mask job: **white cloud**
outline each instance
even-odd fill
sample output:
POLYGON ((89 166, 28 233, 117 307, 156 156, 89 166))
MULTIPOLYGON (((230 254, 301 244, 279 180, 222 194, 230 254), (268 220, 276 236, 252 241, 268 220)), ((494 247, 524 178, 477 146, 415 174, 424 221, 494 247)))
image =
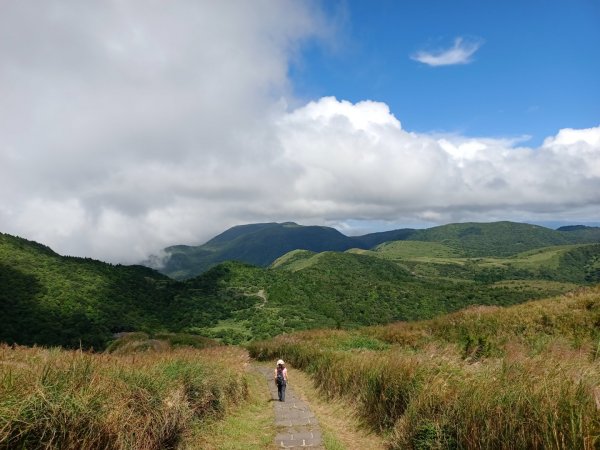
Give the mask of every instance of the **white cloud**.
POLYGON ((480 48, 483 42, 480 40, 465 39, 460 36, 454 39, 454 44, 449 48, 430 51, 421 50, 411 55, 411 59, 433 67, 450 65, 467 64, 472 62, 472 57, 476 51, 480 48))
POLYGON ((0 230, 42 240, 61 251, 123 261, 138 261, 148 249, 192 237, 191 229, 216 231, 223 224, 203 214, 212 209, 204 203, 237 196, 251 198, 262 183, 251 181, 268 162, 244 169, 246 163, 271 160, 272 151, 264 125, 281 108, 279 99, 289 96, 288 67, 303 40, 320 36, 327 27, 312 2, 234 0, 225 2, 140 0, 92 2, 57 0, 38 2, 26 0, 3 5, 0 17, 0 206, 0 230), (155 232, 156 223, 173 223, 163 216, 173 209, 183 216, 170 231, 155 232), (115 232, 128 235, 130 245, 111 245, 115 232), (75 201, 84 214, 69 214, 75 201), (237 178, 230 184, 224 173, 237 178), (196 217, 193 225, 188 224, 189 215, 196 217), (49 218, 48 210, 57 211, 49 218))
POLYGON ((498 214, 499 218, 543 216, 547 213, 557 215, 583 208, 588 216, 600 217, 600 144, 597 139, 600 127, 586 130, 561 130, 556 137, 548 138, 539 149, 518 145, 520 140, 431 135, 406 132, 388 111, 387 119, 379 113, 387 110, 386 105, 369 103, 369 109, 363 108, 363 102, 353 105, 330 98, 325 98, 289 113, 279 126, 279 134, 286 159, 298 168, 290 200, 285 204, 290 216, 300 216, 313 209, 324 217, 339 218, 347 217, 394 221, 403 218, 444 221, 483 217, 498 214), (376 124, 371 126, 371 117, 376 124))
POLYGON ((372 224, 385 224, 507 219, 600 219, 600 128, 560 131, 538 148, 529 148, 514 140, 431 135, 406 131, 384 102, 363 101, 355 104, 326 97, 295 108, 286 72, 303 40, 321 36, 327 25, 310 3, 287 1, 176 2, 114 1, 83 4, 77 1, 11 2, 0 18, 0 230, 45 243, 60 253, 93 257, 116 262, 136 262, 168 245, 201 243, 231 225, 260 221, 295 220, 302 223, 335 224, 348 231, 372 224))

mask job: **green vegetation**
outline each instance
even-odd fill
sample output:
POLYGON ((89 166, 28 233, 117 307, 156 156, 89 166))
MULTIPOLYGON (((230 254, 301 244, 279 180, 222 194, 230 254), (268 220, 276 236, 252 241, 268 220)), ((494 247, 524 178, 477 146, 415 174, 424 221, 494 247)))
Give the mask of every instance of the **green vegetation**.
POLYGON ((472 307, 459 312, 424 322, 400 323, 351 331, 333 330, 309 331, 281 336, 269 341, 252 343, 249 347, 251 355, 259 359, 283 358, 297 368, 305 370, 327 398, 341 398, 360 411, 364 422, 388 437, 391 448, 470 448, 570 448, 593 449, 600 443, 600 368, 600 287, 560 297, 509 307, 472 307), (361 348, 348 342, 365 343, 361 348))
POLYGON ((395 260, 428 258, 447 259, 459 258, 465 255, 461 252, 438 242, 406 241, 392 241, 377 246, 374 250, 378 256, 395 260))
POLYGON ((402 320, 427 319, 472 305, 509 305, 560 293, 600 281, 600 244, 564 245, 537 249, 506 257, 468 257, 440 242, 400 241, 383 244, 374 249, 316 253, 304 250, 296 250, 277 259, 271 268, 261 268, 241 263, 227 262, 213 268, 198 277, 181 282, 170 279, 150 269, 139 266, 115 266, 88 259, 63 257, 36 243, 7 235, 0 235, 0 341, 30 345, 34 344, 103 349, 119 332, 147 332, 149 342, 134 345, 152 346, 158 333, 174 333, 187 344, 202 336, 233 344, 268 338, 284 332, 326 327, 347 329, 402 320))
POLYGON ((172 295, 170 291, 173 282, 161 274, 142 266, 116 266, 89 259, 58 256, 48 248, 36 243, 4 234, 0 235, 0 341, 27 345, 44 344, 102 349, 115 332, 139 330, 155 330, 163 328, 162 321, 169 307, 172 295))
POLYGON ((463 257, 456 251, 442 244, 429 242, 398 241, 383 244, 371 251, 351 251, 392 261, 422 277, 447 277, 457 280, 469 280, 483 282, 489 282, 505 280, 546 280, 576 283, 596 282, 600 281, 598 274, 600 255, 600 244, 561 245, 534 249, 506 257, 463 257))
MULTIPOLYGON (((229 288, 218 292, 222 295, 243 295, 233 286, 243 286, 245 290, 244 298, 247 306, 232 312, 231 317, 208 327, 194 328, 191 318, 187 330, 234 343, 247 340, 264 338, 293 330, 330 327, 335 328, 354 328, 360 326, 387 323, 398 320, 412 320, 432 317, 473 304, 508 305, 547 295, 548 291, 524 285, 512 286, 499 286, 467 280, 451 280, 438 277, 425 278, 416 276, 395 263, 379 258, 348 253, 327 252, 312 256, 308 255, 305 261, 294 260, 289 264, 282 264, 276 269, 267 270, 235 263, 229 263, 219 266, 221 280, 216 283, 229 288), (260 291, 264 293, 266 300, 248 294, 260 291)), ((553 292, 564 292, 552 285, 553 292)))
POLYGON ((182 444, 181 448, 188 450, 256 450, 275 449, 274 442, 277 431, 274 421, 272 404, 266 401, 267 394, 264 375, 256 371, 249 371, 246 375, 248 390, 248 397, 243 405, 227 414, 224 418, 216 418, 198 423, 182 444))
POLYGON ((246 375, 243 369, 247 354, 236 348, 199 350, 179 349, 168 352, 146 352, 127 355, 89 354, 79 351, 17 347, 13 348, 0 345, 0 449, 26 448, 87 449, 176 449, 193 428, 198 433, 206 432, 206 424, 224 417, 234 404, 245 401, 248 389, 246 375))
POLYGON ((412 240, 441 243, 469 257, 479 257, 490 256, 501 257, 508 256, 534 249, 558 245, 600 242, 600 228, 590 228, 584 232, 576 231, 558 231, 535 225, 509 222, 495 222, 493 223, 465 223, 445 225, 424 230, 418 230, 407 239, 412 240))
POLYGON ((110 342, 106 350, 110 354, 125 354, 136 353, 142 351, 160 351, 183 347, 199 349, 214 347, 221 345, 218 341, 200 336, 180 333, 160 333, 150 334, 142 332, 133 332, 129 333, 123 333, 116 339, 110 342))
POLYGON ((421 251, 439 258, 444 254, 450 257, 506 257, 533 249, 559 245, 584 244, 600 242, 600 228, 578 226, 564 227, 559 230, 553 230, 535 225, 508 222, 474 223, 451 224, 424 230, 402 229, 351 237, 345 236, 333 228, 313 226, 303 226, 293 223, 266 223, 235 226, 200 246, 177 245, 165 249, 167 258, 146 262, 149 266, 158 268, 161 272, 175 279, 186 279, 196 276, 225 261, 238 261, 263 267, 268 266, 286 253, 296 250, 308 250, 313 252, 342 251, 354 248, 365 250, 373 249, 380 244, 395 241, 407 241, 411 243, 402 248, 406 255, 416 256, 421 251))
POLYGON ((175 246, 164 249, 169 257, 163 267, 159 267, 160 271, 176 279, 184 279, 193 277, 224 261, 235 260, 259 266, 267 266, 280 256, 290 251, 298 249, 305 249, 314 251, 337 250, 342 251, 353 247, 355 243, 352 238, 345 236, 333 228, 314 226, 301 226, 294 223, 266 223, 237 226, 230 229, 212 239, 203 245, 195 247, 185 246, 175 246))

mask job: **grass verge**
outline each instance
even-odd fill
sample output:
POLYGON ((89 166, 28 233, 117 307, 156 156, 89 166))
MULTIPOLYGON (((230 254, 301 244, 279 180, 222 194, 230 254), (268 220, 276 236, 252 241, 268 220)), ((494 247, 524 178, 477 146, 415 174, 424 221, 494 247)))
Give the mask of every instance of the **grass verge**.
POLYGON ((292 379, 296 394, 308 403, 318 419, 322 430, 323 442, 326 450, 383 450, 387 448, 383 438, 369 430, 361 421, 358 411, 339 399, 325 399, 318 391, 310 377, 302 371, 290 368, 290 379, 292 379))
POLYGON ((263 375, 250 370, 247 377, 248 381, 248 398, 246 402, 234 410, 223 420, 213 420, 203 426, 198 426, 186 441, 184 448, 191 450, 261 450, 274 448, 274 440, 276 433, 272 404, 268 400, 268 393, 263 375))
POLYGON ((128 449, 153 450, 178 448, 192 426, 224 417, 234 404, 241 402, 247 397, 248 387, 244 371, 239 369, 247 363, 247 353, 241 349, 220 347, 201 350, 179 349, 168 352, 148 352, 125 355, 92 354, 79 351, 18 347, 0 346, 0 449, 32 448, 73 450, 86 449, 128 449))

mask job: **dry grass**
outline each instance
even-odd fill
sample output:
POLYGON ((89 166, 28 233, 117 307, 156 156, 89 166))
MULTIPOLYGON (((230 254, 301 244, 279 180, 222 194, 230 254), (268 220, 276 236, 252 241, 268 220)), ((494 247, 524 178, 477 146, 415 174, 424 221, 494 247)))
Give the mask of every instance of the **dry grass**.
POLYGON ((337 399, 326 400, 319 394, 312 381, 306 374, 301 371, 289 368, 290 375, 296 394, 309 403, 313 412, 317 417, 324 433, 332 436, 335 441, 339 442, 341 448, 349 450, 361 450, 368 449, 372 450, 385 449, 386 445, 384 439, 370 430, 361 422, 359 413, 354 406, 349 407, 348 403, 337 399))
POLYGON ((181 349, 169 352, 150 352, 127 355, 91 354, 78 351, 0 346, 0 448, 82 449, 142 449, 146 450, 176 448, 189 430, 192 423, 212 417, 222 417, 230 406, 246 397, 247 386, 243 371, 238 370, 246 363, 246 354, 238 349, 220 348, 201 350, 181 349))
POLYGON ((344 348, 343 342, 369 342, 357 338, 357 333, 321 331, 300 333, 253 345, 250 349, 253 356, 261 358, 281 356, 294 365, 307 371, 327 398, 342 399, 358 408, 364 420, 380 432, 391 433, 390 445, 394 448, 436 448, 493 449, 528 448, 595 449, 600 445, 600 411, 598 407, 600 379, 600 287, 553 299, 506 308, 474 307, 433 321, 377 327, 362 331, 365 337, 374 338, 394 345, 388 349, 344 348))

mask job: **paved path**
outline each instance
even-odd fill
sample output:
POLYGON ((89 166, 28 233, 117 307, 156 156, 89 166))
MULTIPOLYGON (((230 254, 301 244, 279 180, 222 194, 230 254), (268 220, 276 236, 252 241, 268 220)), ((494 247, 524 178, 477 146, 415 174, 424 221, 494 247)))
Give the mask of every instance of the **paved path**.
POLYGON ((320 428, 315 416, 310 410, 308 404, 296 396, 293 387, 293 379, 286 389, 286 402, 278 402, 277 387, 273 380, 273 368, 261 366, 257 368, 266 378, 269 389, 274 406, 275 418, 275 423, 278 429, 278 433, 275 439, 276 446, 280 448, 304 448, 323 449, 320 428))

